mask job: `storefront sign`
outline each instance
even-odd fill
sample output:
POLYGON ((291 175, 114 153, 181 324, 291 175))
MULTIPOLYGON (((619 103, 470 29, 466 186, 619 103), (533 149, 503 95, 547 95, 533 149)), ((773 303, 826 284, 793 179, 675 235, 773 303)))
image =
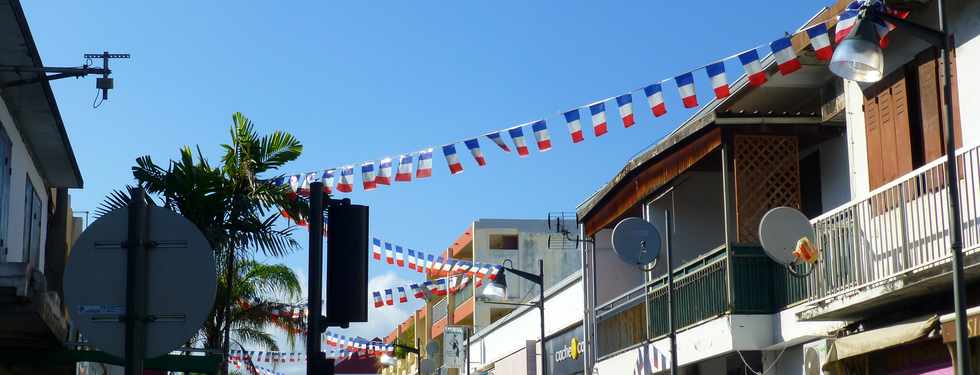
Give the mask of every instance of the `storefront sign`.
POLYGON ((585 347, 583 329, 581 323, 573 328, 551 338, 545 342, 545 354, 549 361, 549 375, 572 375, 584 373, 585 347))
MULTIPOLYGON (((980 314, 968 316, 966 320, 966 324, 969 338, 980 336, 980 314)), ((947 343, 951 342, 955 342, 955 319, 942 324, 941 330, 943 341, 947 343)))

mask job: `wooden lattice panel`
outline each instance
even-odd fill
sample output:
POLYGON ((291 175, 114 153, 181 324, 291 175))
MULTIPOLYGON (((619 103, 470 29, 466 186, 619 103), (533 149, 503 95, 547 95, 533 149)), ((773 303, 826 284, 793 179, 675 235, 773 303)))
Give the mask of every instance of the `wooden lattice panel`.
POLYGON ((758 227, 762 217, 769 209, 780 206, 800 208, 800 186, 798 140, 793 136, 749 135, 737 135, 734 139, 735 145, 734 166, 736 193, 735 191, 738 243, 758 243, 758 227))

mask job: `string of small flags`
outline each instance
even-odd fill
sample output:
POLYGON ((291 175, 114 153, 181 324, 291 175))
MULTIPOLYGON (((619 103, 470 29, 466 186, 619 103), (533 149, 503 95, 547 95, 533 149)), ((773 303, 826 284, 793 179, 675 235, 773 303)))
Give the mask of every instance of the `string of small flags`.
POLYGON ((349 336, 335 334, 328 332, 324 334, 324 342, 333 347, 337 347, 352 352, 359 352, 371 355, 379 355, 385 353, 390 353, 394 351, 394 346, 383 342, 370 340, 357 336, 349 336))
POLYGON ((234 366, 236 370, 241 370, 243 366, 246 367, 246 371, 253 375, 285 375, 285 373, 277 372, 271 369, 270 369, 255 365, 254 363, 249 364, 247 361, 236 359, 228 361, 230 365, 234 366))
POLYGON ((254 306, 258 306, 263 305, 268 307, 272 314, 273 318, 290 319, 298 320, 301 319, 305 319, 309 314, 309 309, 308 304, 289 304, 274 302, 264 301, 256 297, 252 297, 250 298, 240 298, 238 301, 239 306, 243 309, 248 309, 254 306))
MULTIPOLYGON (((408 183, 414 179, 424 179, 433 176, 433 154, 437 148, 442 152, 450 175, 456 175, 465 171, 456 147, 460 143, 469 151, 477 166, 484 167, 487 161, 480 144, 480 138, 492 141, 504 154, 512 151, 502 134, 509 135, 518 156, 522 158, 529 155, 524 127, 529 127, 535 138, 538 152, 546 152, 552 148, 551 136, 546 119, 539 119, 508 128, 497 130, 441 145, 373 160, 278 178, 274 182, 280 184, 288 184, 295 193, 308 194, 310 184, 315 181, 322 181, 324 191, 328 193, 338 192, 349 193, 355 189, 355 171, 360 170, 362 190, 369 191, 397 182, 408 183)), ((683 107, 688 109, 698 107, 699 103, 695 88, 695 74, 703 69, 717 99, 723 99, 731 94, 725 64, 729 60, 737 60, 742 66, 752 86, 760 86, 767 82, 767 72, 762 69, 758 50, 768 49, 777 61, 779 74, 788 76, 802 67, 791 42, 792 36, 788 32, 785 36, 695 68, 679 75, 660 80, 620 94, 557 113, 566 124, 572 144, 577 144, 585 141, 580 114, 581 110, 587 110, 590 116, 593 136, 599 138, 609 132, 606 103, 614 101, 623 128, 631 128, 636 122, 634 115, 634 95, 642 95, 654 117, 661 117, 668 112, 664 96, 664 84, 669 82, 675 85, 683 107)), ((839 15, 834 40, 839 44, 853 27, 862 7, 875 7, 886 13, 902 18, 908 17, 908 12, 890 8, 880 0, 858 0, 853 2, 839 15)), ((816 59, 829 62, 833 53, 827 22, 821 22, 799 32, 808 36, 816 59)), ((886 20, 873 20, 883 47, 887 45, 887 34, 896 27, 886 20)))
MULTIPOLYGON (((470 277, 455 278, 457 277, 450 277, 433 280, 427 280, 421 283, 413 283, 406 285, 372 292, 372 297, 375 308, 394 305, 396 301, 400 304, 409 303, 408 290, 410 290, 414 299, 425 299, 427 289, 432 295, 443 296, 457 293, 467 286, 470 280, 470 277)), ((476 281, 475 286, 478 288, 482 286, 483 281, 481 279, 476 281)))
POLYGON ((238 350, 230 350, 229 357, 231 360, 246 361, 251 361, 255 363, 290 363, 303 362, 307 361, 306 353, 298 352, 248 351, 238 350))
POLYGON ((470 276, 489 277, 492 281, 503 267, 498 264, 494 264, 475 262, 465 260, 447 259, 442 256, 437 256, 432 253, 426 253, 388 242, 375 237, 372 241, 372 258, 390 265, 395 265, 399 267, 406 267, 419 273, 440 274, 460 274, 464 273, 470 276))

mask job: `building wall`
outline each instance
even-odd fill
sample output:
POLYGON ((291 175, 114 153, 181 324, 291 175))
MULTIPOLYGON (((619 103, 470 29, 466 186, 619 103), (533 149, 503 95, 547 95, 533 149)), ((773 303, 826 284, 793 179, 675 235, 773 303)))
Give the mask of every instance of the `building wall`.
MULTIPOLYGON (((665 222, 665 211, 672 209, 674 229, 672 236, 672 261, 676 267, 694 259, 703 254, 724 244, 724 226, 722 177, 720 173, 704 172, 689 172, 680 177, 681 181, 672 191, 648 206, 647 220, 651 222, 662 235, 666 233, 665 222)), ((654 278, 665 274, 666 262, 660 261, 651 273, 654 278)))
POLYGON ((950 5, 951 9, 947 13, 952 16, 952 29, 956 38, 956 47, 958 68, 958 89, 964 145, 980 144, 980 88, 980 57, 980 1, 971 0, 969 1, 952 1, 950 5))
POLYGON ((821 176, 821 200, 823 211, 839 206, 851 200, 851 184, 849 176, 848 146, 846 134, 822 142, 816 147, 819 151, 821 176))
POLYGON ((596 283, 596 305, 600 306, 621 295, 641 285, 643 281, 643 272, 637 267, 621 260, 612 248, 611 237, 612 230, 604 229, 595 234, 595 266, 597 278, 596 283))
POLYGON ((6 259, 0 259, 0 262, 25 262, 24 256, 24 228, 26 182, 29 178, 40 198, 42 206, 40 249, 37 269, 44 270, 44 245, 46 241, 46 228, 49 196, 47 187, 40 176, 33 160, 26 147, 22 138, 13 121, 5 102, 0 99, 0 122, 11 141, 11 181, 9 201, 9 218, 7 232, 7 252, 6 259))

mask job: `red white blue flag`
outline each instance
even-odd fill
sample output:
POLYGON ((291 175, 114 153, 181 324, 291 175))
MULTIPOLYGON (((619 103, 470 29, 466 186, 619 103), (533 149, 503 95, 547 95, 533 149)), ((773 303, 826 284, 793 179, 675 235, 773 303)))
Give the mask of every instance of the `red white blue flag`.
POLYGON ((377 238, 373 238, 372 241, 372 255, 375 260, 379 260, 380 261, 382 256, 381 245, 381 240, 377 238))
POLYGON ((839 44, 846 38, 857 23, 862 3, 861 1, 854 1, 848 5, 848 7, 838 15, 838 21, 835 30, 835 42, 839 44))
POLYGON ((419 152, 419 164, 418 168, 416 172, 416 178, 426 178, 431 177, 432 173, 432 156, 433 148, 423 150, 419 152))
POLYGON ((604 103, 600 102, 601 103, 596 103, 589 106, 593 126, 594 134, 597 137, 602 136, 608 132, 606 119, 605 108, 604 103))
POLYGON ((324 193, 331 194, 335 179, 334 175, 335 171, 334 169, 328 169, 324 170, 321 176, 321 181, 323 185, 323 189, 324 193))
POLYGON ((635 123, 632 105, 632 94, 625 94, 616 97, 616 101, 621 119, 625 128, 628 128, 635 124, 635 123))
POLYGON ((416 269, 416 261, 415 250, 411 249, 407 249, 408 267, 409 269, 414 270, 416 269))
POLYGON ((392 248, 392 244, 388 242, 385 242, 384 244, 386 259, 387 264, 394 264, 394 253, 392 248))
POLYGON ((465 145, 469 149, 471 154, 476 161, 479 166, 485 166, 486 162, 484 156, 482 152, 477 138, 474 138, 464 141, 465 145))
POLYGON ((456 152, 454 144, 450 144, 442 147, 443 152, 447 162, 451 175, 455 175, 463 171, 463 167, 456 152))
POLYGON ((831 60, 833 53, 833 48, 830 42, 826 23, 820 23, 807 29, 806 32, 810 40, 810 43, 815 52, 817 59, 824 61, 828 61, 831 60))
POLYGON ((337 186, 337 190, 341 192, 349 193, 353 191, 353 183, 354 185, 353 176, 353 166, 350 165, 342 167, 341 172, 340 180, 337 186))
POLYGON ((507 130, 514 143, 517 149, 517 152, 520 157, 526 157, 529 153, 525 140, 522 128, 522 126, 517 126, 507 130))
POLYGON ((395 245, 395 250, 396 262, 397 266, 402 267, 404 267, 405 262, 404 257, 404 251, 402 247, 398 245, 395 245))
POLYGON ((532 124, 532 130, 534 134, 536 140, 537 146, 540 152, 544 152, 550 150, 551 146, 550 137, 545 120, 538 120, 532 124))
POLYGON ((387 305, 393 305, 394 303, 393 298, 393 294, 391 289, 386 289, 385 292, 385 301, 387 305))
POLYGON ((402 303, 407 303, 408 299, 406 291, 404 287, 402 286, 398 286, 397 288, 399 295, 399 302, 402 303))
POLYGON ((784 37, 771 42, 770 46, 777 61, 779 70, 782 75, 787 75, 792 73, 801 68, 801 64, 794 50, 789 37, 784 37))
POLYGON ((663 116, 666 112, 666 108, 662 90, 662 85, 658 83, 647 85, 644 89, 645 96, 647 97, 648 103, 652 113, 656 117, 663 116))
POLYGON ((445 296, 447 293, 447 286, 446 279, 444 278, 439 278, 439 279, 435 281, 435 289, 434 293, 437 295, 441 296, 445 296))
POLYGON ((748 77, 749 81, 752 86, 760 86, 765 83, 767 79, 765 71, 762 69, 758 54, 756 49, 752 49, 738 55, 738 59, 743 66, 748 77))
POLYGON ((289 183, 291 191, 295 192, 299 192, 302 182, 302 175, 298 174, 289 177, 289 183))
POLYGON ((582 142, 584 138, 581 126, 580 116, 579 109, 577 108, 572 110, 568 111, 563 114, 567 124, 573 143, 577 143, 582 142))
POLYGON ((385 158, 380 161, 378 173, 375 180, 377 184, 390 185, 392 180, 392 158, 385 158))
MULTIPOLYGON (((375 291, 373 292, 372 292, 374 303, 374 305, 376 308, 384 306, 384 301, 382 300, 382 296, 380 292, 376 291, 375 291)), ((329 340, 333 337, 328 337, 328 341, 329 340)))
POLYGON ((398 170, 395 177, 395 181, 405 182, 409 182, 412 180, 413 166, 413 159, 411 155, 403 155, 405 154, 399 156, 398 170))
POLYGON ((418 250, 417 254, 417 258, 416 271, 420 273, 424 272, 425 266, 425 256, 423 252, 418 250))
POLYGON ((686 108, 693 108, 698 106, 694 81, 693 74, 689 72, 675 77, 674 79, 684 106, 686 108))
POLYGON ((486 134, 486 137, 491 140, 501 149, 505 152, 509 152, 511 151, 509 147, 505 142, 500 134, 499 130, 498 132, 494 132, 486 134))
POLYGON ((366 191, 374 190, 377 186, 375 180, 374 162, 367 162, 362 164, 361 168, 362 176, 363 189, 366 191))
POLYGON ((434 261, 434 256, 430 253, 427 257, 426 267, 425 267, 428 272, 432 272, 433 271, 434 261))
POLYGON ((414 294, 414 297, 420 299, 424 298, 424 292, 421 287, 417 284, 413 283, 409 285, 414 294))
POLYGON ((730 95, 730 90, 726 75, 724 61, 720 61, 706 66, 706 71, 710 79, 716 98, 721 99, 730 95))

